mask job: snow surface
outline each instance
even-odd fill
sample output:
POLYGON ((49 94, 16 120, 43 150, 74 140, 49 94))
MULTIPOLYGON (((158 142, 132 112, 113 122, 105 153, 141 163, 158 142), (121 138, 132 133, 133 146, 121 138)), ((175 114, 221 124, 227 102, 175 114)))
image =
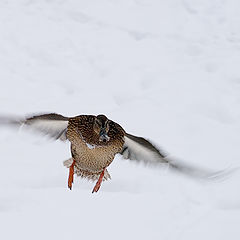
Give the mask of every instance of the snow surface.
MULTIPOLYGON (((240 25, 239 2, 234 0, 161 0, 94 0, 88 1, 66 0, 1 0, 0 8, 0 113, 21 115, 38 112, 55 112, 68 116, 83 114, 106 114, 109 118, 118 122, 130 133, 148 138, 171 154, 192 164, 217 170, 230 166, 239 166, 240 156, 239 146, 240 138, 240 25)), ((67 190, 67 169, 63 167, 62 161, 70 157, 69 144, 49 140, 22 130, 1 128, 0 173, 0 239, 59 239, 161 239, 165 240, 240 239, 240 172, 226 181, 212 184, 204 184, 166 172, 131 163, 118 156, 109 168, 113 180, 104 183, 97 194, 90 193, 94 184, 83 179, 76 179, 72 191, 67 190)))

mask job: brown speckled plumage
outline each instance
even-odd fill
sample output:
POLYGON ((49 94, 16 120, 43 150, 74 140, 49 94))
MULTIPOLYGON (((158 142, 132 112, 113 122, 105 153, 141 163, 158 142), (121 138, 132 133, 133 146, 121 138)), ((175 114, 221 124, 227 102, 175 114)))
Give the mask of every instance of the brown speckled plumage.
MULTIPOLYGON (((96 180, 100 175, 104 168, 108 167, 114 159, 115 154, 120 153, 123 147, 125 131, 116 123, 112 121, 108 122, 110 127, 108 133, 109 138, 110 138, 108 142, 103 142, 99 141, 99 137, 93 128, 94 121, 96 117, 92 115, 81 115, 76 117, 70 118, 67 130, 67 137, 71 143, 71 151, 73 159, 75 160, 74 171, 78 176, 85 177, 89 179, 96 180)), ((106 169, 105 171, 104 180, 111 178, 106 169)))

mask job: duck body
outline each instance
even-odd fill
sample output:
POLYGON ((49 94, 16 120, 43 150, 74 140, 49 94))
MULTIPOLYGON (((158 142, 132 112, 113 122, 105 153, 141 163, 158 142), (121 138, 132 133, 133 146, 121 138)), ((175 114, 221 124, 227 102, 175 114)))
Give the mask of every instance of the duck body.
MULTIPOLYGON (((71 162, 75 161, 74 166, 74 173, 81 177, 85 177, 92 180, 97 180, 102 172, 111 164, 116 154, 121 152, 124 144, 124 138, 125 132, 122 127, 118 124, 108 119, 109 129, 107 134, 110 139, 105 142, 99 140, 99 136, 94 130, 95 116, 91 115, 81 115, 69 119, 66 135, 67 139, 71 142, 71 149, 72 159, 68 160, 65 164, 68 168, 71 162)), ((106 169, 105 171, 103 179, 107 180, 110 176, 106 169)))

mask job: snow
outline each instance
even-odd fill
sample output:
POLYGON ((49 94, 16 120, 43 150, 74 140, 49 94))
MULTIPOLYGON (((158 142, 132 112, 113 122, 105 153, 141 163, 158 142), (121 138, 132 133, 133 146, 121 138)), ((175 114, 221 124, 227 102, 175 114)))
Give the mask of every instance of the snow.
MULTIPOLYGON (((0 1, 0 113, 23 116, 34 113, 54 112, 68 116, 103 113, 123 126, 127 132, 148 138, 174 156, 187 162, 211 169, 220 170, 230 166, 239 166, 240 118, 240 74, 239 70, 240 54, 240 5, 237 1, 177 0, 164 1, 148 0, 104 0, 100 1, 48 0, 43 1, 27 0, 0 1)), ((163 171, 132 163, 117 156, 109 170, 113 180, 104 182, 98 194, 91 194, 94 183, 79 178, 75 179, 72 192, 67 189, 67 170, 61 162, 70 157, 69 144, 50 140, 23 130, 9 129, 0 127, 1 156, 0 181, 0 239, 16 239, 129 239, 200 240, 205 239, 238 240, 240 236, 240 197, 239 188, 240 172, 225 181, 208 184, 201 183, 163 171)))

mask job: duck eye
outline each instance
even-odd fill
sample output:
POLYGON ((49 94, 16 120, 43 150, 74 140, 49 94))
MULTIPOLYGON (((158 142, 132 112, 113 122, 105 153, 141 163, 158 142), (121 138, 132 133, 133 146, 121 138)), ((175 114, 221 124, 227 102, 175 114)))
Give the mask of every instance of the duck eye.
POLYGON ((99 120, 96 120, 96 124, 100 127, 101 127, 101 124, 99 120))
POLYGON ((105 123, 105 127, 107 127, 109 123, 107 120, 105 123))

